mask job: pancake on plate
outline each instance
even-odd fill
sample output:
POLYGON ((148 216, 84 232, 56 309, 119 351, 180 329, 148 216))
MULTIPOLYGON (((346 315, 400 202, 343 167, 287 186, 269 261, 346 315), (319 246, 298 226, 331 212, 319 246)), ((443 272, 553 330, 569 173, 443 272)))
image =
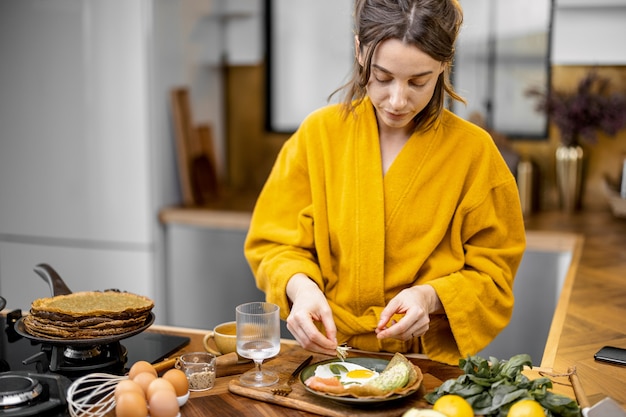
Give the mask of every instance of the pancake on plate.
POLYGON ((155 303, 149 298, 127 292, 111 291, 90 291, 37 299, 31 305, 30 315, 24 317, 24 326, 27 332, 35 336, 47 338, 87 339, 118 335, 133 331, 141 327, 146 321, 155 303))

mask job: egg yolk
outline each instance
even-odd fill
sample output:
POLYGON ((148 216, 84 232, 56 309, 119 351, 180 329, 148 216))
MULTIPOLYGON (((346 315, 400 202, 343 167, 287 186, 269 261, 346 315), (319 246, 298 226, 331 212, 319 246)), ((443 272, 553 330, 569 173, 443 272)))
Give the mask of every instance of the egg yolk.
POLYGON ((374 374, 374 372, 370 370, 364 369, 356 369, 348 372, 347 372, 346 376, 350 378, 359 379, 364 379, 372 377, 374 374))

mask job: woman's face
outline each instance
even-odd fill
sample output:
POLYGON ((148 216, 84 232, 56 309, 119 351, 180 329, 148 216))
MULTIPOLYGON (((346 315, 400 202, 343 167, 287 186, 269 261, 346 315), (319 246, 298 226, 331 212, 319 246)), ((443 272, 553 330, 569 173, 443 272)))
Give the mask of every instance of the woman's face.
MULTIPOLYGON (((372 58, 371 69, 371 75, 367 85, 367 93, 375 107, 380 130, 401 130, 407 133, 413 130, 413 118, 424 109, 431 99, 439 76, 444 71, 444 64, 434 59, 413 45, 408 45, 397 39, 389 39, 380 43, 376 49, 372 58)), ((359 61, 363 66, 364 54, 359 53, 359 61)), ((359 50, 357 40, 357 52, 359 50)))

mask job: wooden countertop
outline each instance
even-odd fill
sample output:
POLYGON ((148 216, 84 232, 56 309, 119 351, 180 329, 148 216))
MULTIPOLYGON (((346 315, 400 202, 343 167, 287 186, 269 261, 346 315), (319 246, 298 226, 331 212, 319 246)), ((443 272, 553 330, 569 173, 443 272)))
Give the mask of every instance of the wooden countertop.
POLYGON ((526 221, 527 231, 554 231, 577 234, 583 237, 582 249, 573 256, 574 264, 564 286, 555 312, 541 366, 553 369, 553 373, 566 372, 575 366, 581 385, 584 397, 578 401, 582 406, 586 396, 591 406, 608 396, 619 402, 626 410, 626 367, 607 364, 595 361, 592 355, 604 345, 611 345, 626 348, 626 219, 615 218, 608 210, 568 214, 559 212, 542 213, 529 217, 526 221))
MULTIPOLYGON (((292 399, 270 395, 271 387, 258 389, 258 393, 252 396, 241 395, 230 390, 232 385, 238 386, 237 379, 240 374, 252 368, 252 363, 247 363, 217 367, 216 385, 208 391, 191 393, 189 401, 181 410, 181 417, 220 416, 299 417, 310 417, 321 415, 333 417, 358 416, 388 417, 401 415, 411 407, 427 408, 431 406, 421 397, 425 393, 431 391, 448 379, 455 378, 462 374, 461 370, 457 367, 434 362, 419 354, 407 354, 411 361, 418 365, 425 377, 420 392, 398 402, 388 403, 382 406, 359 408, 323 401, 307 400, 303 387, 293 384, 292 399)), ((282 340, 280 355, 265 362, 263 366, 279 373, 282 382, 286 380, 293 369, 311 353, 302 349, 294 340, 282 340)), ((204 351, 203 337, 209 331, 158 325, 154 325, 146 331, 178 335, 190 337, 191 343, 173 355, 175 356, 187 352, 204 351)), ((534 379, 543 376, 549 376, 554 382, 553 391, 574 399, 575 396, 567 376, 552 375, 550 369, 535 368, 523 371, 529 378, 534 379)), ((350 354, 389 358, 391 354, 375 354, 357 351, 350 354)), ((313 362, 329 359, 324 355, 314 354, 313 362)), ((108 417, 114 417, 114 413, 109 413, 108 417)))

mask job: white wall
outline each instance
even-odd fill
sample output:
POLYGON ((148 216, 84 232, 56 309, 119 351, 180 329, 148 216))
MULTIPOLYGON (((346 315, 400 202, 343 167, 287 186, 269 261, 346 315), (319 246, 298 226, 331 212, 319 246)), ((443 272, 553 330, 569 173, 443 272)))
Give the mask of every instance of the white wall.
POLYGON ((626 0, 556 0, 553 36, 552 63, 558 65, 626 65, 626 49, 623 43, 626 38, 626 0))

